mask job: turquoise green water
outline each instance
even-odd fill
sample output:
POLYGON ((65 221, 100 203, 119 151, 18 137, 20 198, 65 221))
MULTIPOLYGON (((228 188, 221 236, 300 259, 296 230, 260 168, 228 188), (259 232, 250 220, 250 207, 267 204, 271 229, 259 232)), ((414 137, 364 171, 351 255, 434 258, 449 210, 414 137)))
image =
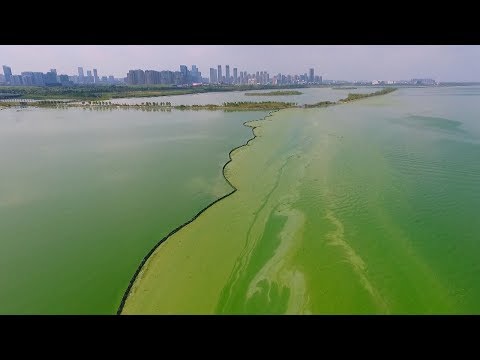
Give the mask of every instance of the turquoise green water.
POLYGON ((251 137, 251 130, 241 125, 244 121, 262 117, 264 113, 184 112, 107 111, 31 109, 19 110, 0 110, 0 313, 39 313, 43 314, 82 313, 115 313, 130 279, 142 259, 157 241, 215 199, 231 190, 221 175, 222 166, 228 159, 228 152, 251 137))
POLYGON ((431 88, 425 89, 402 89, 388 95, 322 109, 284 109, 263 121, 253 122, 257 139, 232 154, 233 161, 226 167, 226 176, 239 189, 234 194, 211 207, 193 222, 174 235, 156 250, 137 279, 124 308, 123 313, 321 313, 384 314, 480 313, 480 214, 480 88, 431 88))

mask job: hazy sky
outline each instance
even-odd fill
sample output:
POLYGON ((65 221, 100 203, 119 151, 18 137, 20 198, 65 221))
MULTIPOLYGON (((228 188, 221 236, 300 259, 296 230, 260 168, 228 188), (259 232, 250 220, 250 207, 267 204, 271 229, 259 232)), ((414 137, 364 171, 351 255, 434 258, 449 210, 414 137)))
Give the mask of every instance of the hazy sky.
POLYGON ((421 45, 412 46, 396 45, 315 46, 301 45, 296 46, 234 45, 195 45, 127 46, 111 45, 93 46, 11 45, 0 45, 0 65, 10 65, 14 74, 19 74, 23 71, 47 71, 51 68, 56 68, 58 73, 77 74, 77 67, 82 66, 85 72, 94 68, 98 69, 99 76, 110 75, 117 77, 125 77, 128 70, 138 68, 146 70, 178 70, 180 64, 197 65, 203 76, 208 77, 210 67, 229 64, 232 73, 233 67, 250 72, 266 70, 271 74, 282 73, 298 74, 307 72, 309 67, 314 67, 316 75, 321 75, 326 79, 349 80, 399 80, 415 78, 431 78, 441 81, 480 81, 480 46, 469 45, 465 46, 421 45))

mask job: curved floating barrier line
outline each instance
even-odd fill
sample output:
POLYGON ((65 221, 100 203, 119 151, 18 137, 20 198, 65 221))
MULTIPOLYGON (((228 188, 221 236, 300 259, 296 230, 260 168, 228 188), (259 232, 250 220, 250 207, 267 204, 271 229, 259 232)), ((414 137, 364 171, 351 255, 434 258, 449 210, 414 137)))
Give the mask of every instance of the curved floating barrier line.
POLYGON ((166 240, 184 227, 192 222, 202 214, 206 210, 218 202, 226 198, 236 192, 237 188, 229 181, 225 175, 225 167, 233 160, 231 155, 236 150, 242 147, 250 145, 248 144, 257 137, 254 130, 258 127, 256 126, 250 126, 246 124, 253 121, 262 121, 269 117, 274 113, 281 110, 272 110, 264 118, 256 120, 249 120, 244 122, 243 125, 252 128, 253 137, 247 140, 245 144, 235 147, 228 153, 229 159, 222 167, 222 175, 226 181, 233 189, 232 191, 214 201, 201 210, 192 218, 186 222, 178 226, 156 243, 143 259, 132 277, 126 290, 122 298, 121 302, 117 311, 117 315, 120 315, 123 310, 125 303, 138 276, 146 262, 159 246, 166 241, 166 240))

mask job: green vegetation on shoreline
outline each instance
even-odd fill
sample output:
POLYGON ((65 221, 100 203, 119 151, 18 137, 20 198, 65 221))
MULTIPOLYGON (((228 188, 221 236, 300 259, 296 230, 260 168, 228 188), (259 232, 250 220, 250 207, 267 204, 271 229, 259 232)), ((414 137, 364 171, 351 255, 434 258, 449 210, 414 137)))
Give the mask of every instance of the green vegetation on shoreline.
POLYGON ((208 110, 215 111, 219 110, 230 111, 276 110, 298 107, 309 108, 318 108, 330 106, 370 97, 382 95, 390 93, 396 90, 396 88, 386 88, 372 93, 364 94, 349 93, 347 97, 336 102, 328 101, 322 101, 317 103, 300 106, 292 102, 277 102, 273 101, 257 102, 225 102, 220 105, 211 104, 203 105, 172 105, 171 102, 143 102, 140 104, 116 104, 109 101, 102 101, 98 100, 92 101, 72 102, 68 102, 56 100, 45 100, 30 102, 6 102, 0 103, 0 106, 7 107, 17 106, 24 107, 30 106, 48 108, 56 108, 79 107, 93 109, 140 109, 169 111, 173 109, 180 110, 208 110))
POLYGON ((246 93, 243 95, 248 96, 274 96, 293 95, 299 95, 303 94, 302 92, 293 90, 287 90, 283 91, 274 91, 263 93, 246 93))
POLYGON ((337 103, 335 102, 327 101, 323 101, 313 104, 306 104, 305 103, 304 108, 316 108, 325 107, 329 106, 334 105, 337 103))
POLYGON ((340 103, 344 103, 357 100, 374 96, 378 96, 388 94, 398 89, 392 87, 388 87, 381 90, 371 93, 366 94, 354 93, 349 93, 347 97, 347 98, 339 100, 338 102, 340 103))

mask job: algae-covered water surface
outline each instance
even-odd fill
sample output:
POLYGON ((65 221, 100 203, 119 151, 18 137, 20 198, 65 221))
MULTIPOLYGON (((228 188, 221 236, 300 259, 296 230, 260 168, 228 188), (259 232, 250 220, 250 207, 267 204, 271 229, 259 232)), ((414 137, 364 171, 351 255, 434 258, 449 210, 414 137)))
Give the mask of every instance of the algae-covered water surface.
POLYGON ((239 190, 210 207, 195 220, 167 239, 150 257, 136 279, 123 309, 123 313, 215 313, 223 314, 312 313, 401 313, 480 313, 479 259, 480 253, 480 120, 480 88, 401 89, 392 94, 322 109, 289 109, 276 112, 264 120, 249 122, 257 137, 231 154, 233 160, 225 168, 225 176, 239 190))
POLYGON ((174 228, 188 220, 209 203, 233 190, 222 177, 222 167, 228 159, 228 151, 251 138, 251 130, 242 125, 244 121, 262 118, 264 113, 103 111, 40 109, 3 109, 0 114, 0 314, 16 313, 23 314, 105 313, 115 314, 130 280, 142 259, 157 242, 174 228))
MULTIPOLYGON (((123 314, 381 314, 480 313, 480 214, 480 88, 474 87, 402 88, 390 94, 324 108, 291 108, 270 113, 258 112, 106 110, 13 108, 0 110, 0 314, 113 314, 120 310, 123 314)), ((308 89, 290 101, 300 103, 342 99, 350 90, 308 89)), ((244 93, 210 94, 178 96, 177 103, 211 103, 242 100, 244 93)))

